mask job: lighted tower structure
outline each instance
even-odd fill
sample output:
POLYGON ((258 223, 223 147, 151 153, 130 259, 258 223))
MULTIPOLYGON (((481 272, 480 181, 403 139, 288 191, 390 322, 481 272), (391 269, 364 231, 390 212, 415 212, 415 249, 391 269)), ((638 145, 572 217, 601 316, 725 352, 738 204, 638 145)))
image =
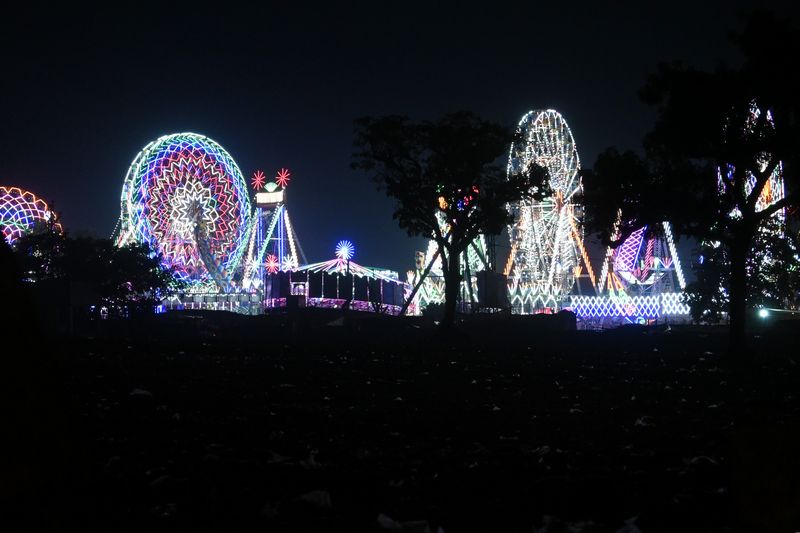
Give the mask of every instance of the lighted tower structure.
POLYGON ((263 287, 265 274, 294 269, 307 261, 293 228, 286 205, 286 191, 291 175, 288 169, 281 168, 272 181, 266 181, 263 172, 257 171, 250 180, 255 193, 255 210, 250 231, 250 237, 247 248, 242 286, 246 289, 259 289, 263 287))

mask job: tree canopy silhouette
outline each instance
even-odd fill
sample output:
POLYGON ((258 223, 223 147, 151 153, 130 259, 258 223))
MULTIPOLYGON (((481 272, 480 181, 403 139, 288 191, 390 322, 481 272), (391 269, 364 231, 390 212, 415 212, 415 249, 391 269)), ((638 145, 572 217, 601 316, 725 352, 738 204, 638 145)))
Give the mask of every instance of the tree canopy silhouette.
POLYGON ((508 177, 503 159, 512 141, 512 133, 505 127, 483 120, 469 112, 447 114, 438 121, 411 122, 407 117, 391 116, 378 118, 366 117, 355 120, 353 168, 364 170, 388 196, 397 200, 393 216, 410 236, 421 236, 434 239, 439 248, 445 280, 445 311, 442 325, 445 329, 453 324, 461 280, 460 255, 479 234, 499 234, 510 221, 507 203, 525 198, 544 199, 550 192, 547 170, 535 164, 508 177))
POLYGON ((642 100, 658 109, 658 117, 654 128, 644 139, 644 158, 633 152, 620 153, 612 148, 601 153, 593 169, 584 175, 587 224, 608 243, 618 246, 633 230, 668 219, 679 233, 696 237, 702 242, 719 243, 727 252, 729 273, 726 277, 732 349, 744 347, 747 310, 746 298, 748 282, 747 258, 759 232, 776 212, 798 206, 797 157, 800 152, 797 99, 799 92, 795 60, 800 49, 797 30, 787 20, 780 20, 768 12, 760 11, 750 14, 743 31, 730 36, 743 53, 744 61, 738 68, 720 67, 711 73, 679 65, 662 65, 649 77, 640 93, 642 100), (775 169, 781 170, 787 187, 784 198, 765 190, 775 169), (771 194, 774 201, 758 201, 771 194))
POLYGON ((98 298, 97 304, 122 313, 133 311, 148 312, 172 291, 179 290, 183 287, 161 264, 160 256, 152 253, 147 245, 136 243, 123 247, 117 247, 110 239, 72 238, 62 233, 43 228, 20 238, 13 246, 23 278, 30 283, 60 279, 71 282, 82 282, 92 286, 98 298))

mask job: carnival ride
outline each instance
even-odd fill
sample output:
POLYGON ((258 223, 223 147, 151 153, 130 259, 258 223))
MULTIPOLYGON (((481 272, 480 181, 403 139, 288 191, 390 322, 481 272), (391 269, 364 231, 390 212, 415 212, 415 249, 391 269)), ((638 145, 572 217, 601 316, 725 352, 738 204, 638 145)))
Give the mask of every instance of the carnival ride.
POLYGON ((336 257, 330 260, 268 273, 266 280, 264 305, 266 309, 276 309, 294 306, 307 307, 351 309, 358 311, 368 311, 396 315, 402 311, 410 289, 407 284, 399 280, 396 272, 388 270, 362 266, 351 260, 356 250, 351 241, 343 240, 336 244, 336 257))
MULTIPOLYGON (((198 134, 184 133, 161 137, 144 148, 130 166, 123 185, 122 212, 115 234, 119 245, 135 240, 150 244, 178 278, 188 282, 193 293, 227 294, 226 300, 245 298, 252 309, 283 307, 295 296, 302 296, 308 306, 417 312, 429 305, 443 302, 445 297, 441 252, 435 241, 429 241, 426 252, 416 252, 415 268, 402 283, 393 272, 363 267, 351 261, 355 248, 349 240, 337 243, 335 260, 308 264, 286 208, 286 188, 291 179, 290 171, 282 167, 270 181, 261 170, 252 175, 253 201, 235 161, 217 143, 198 134), (410 286, 416 286, 413 301, 407 301, 410 286)), ((548 169, 552 195, 543 201, 522 200, 507 206, 514 221, 508 226, 510 251, 504 266, 508 300, 498 307, 520 314, 573 310, 579 318, 590 323, 646 322, 665 317, 685 319, 689 311, 681 296, 686 283, 670 223, 666 222, 638 229, 615 249, 607 249, 599 277, 595 275, 586 247, 582 223, 580 161, 573 136, 563 115, 552 109, 527 112, 518 123, 517 138, 510 148, 507 171, 510 176, 535 163, 548 169)), ((480 234, 461 255, 462 282, 459 295, 462 312, 481 309, 482 273, 493 274, 495 266, 492 251, 480 234)), ((759 211, 784 197, 782 167, 779 162, 755 206, 759 211)), ((49 209, 31 194, 31 207, 14 208, 29 213, 18 220, 47 220, 49 209)), ((7 189, 2 189, 4 205, 26 205, 23 192, 17 189, 17 200, 7 201, 7 189)), ((29 222, 3 225, 5 240, 15 231, 29 222)), ((751 193, 757 182, 752 175, 744 188, 751 193)), ((447 222, 439 216, 443 234, 447 234, 447 222)), ((754 106, 753 118, 761 112, 754 106)))
POLYGON ((121 216, 114 233, 116 242, 120 246, 136 241, 146 243, 163 257, 163 264, 196 292, 226 292, 231 289, 233 276, 243 257, 250 228, 250 200, 245 181, 236 163, 225 149, 208 137, 192 133, 178 133, 160 137, 145 146, 133 160, 124 181, 121 198, 121 216))
MULTIPOLYGON (((764 184, 762 191, 756 201, 754 208, 757 213, 784 199, 785 194, 782 161, 778 161, 769 177, 764 184)), ((725 181, 732 183, 735 169, 732 165, 727 165, 723 172, 722 168, 717 168, 717 185, 720 195, 727 195, 725 181)), ((746 133, 752 134, 752 130, 763 113, 754 100, 750 104, 750 113, 744 128, 746 133)), ((749 197, 757 185, 758 179, 752 172, 748 171, 744 187, 744 197, 749 197)), ((761 172, 765 171, 771 160, 771 154, 765 153, 760 156, 761 172)), ((769 128, 774 128, 774 121, 771 111, 766 111, 765 121, 769 128)), ((780 209, 774 215, 781 225, 785 220, 785 209, 780 209)), ((733 218, 741 218, 741 212, 735 207, 730 213, 733 218)))
MULTIPOLYGON (((412 314, 427 306, 445 301, 441 253, 432 239, 425 253, 417 252, 416 269, 407 275, 408 284, 398 280, 395 272, 363 267, 351 261, 355 249, 350 241, 338 242, 335 260, 308 264, 286 207, 286 191, 292 172, 282 167, 270 181, 261 170, 252 175, 252 199, 236 162, 222 147, 209 138, 189 132, 163 136, 145 146, 131 164, 123 184, 120 219, 114 235, 119 246, 134 241, 145 242, 163 257, 163 264, 189 285, 189 298, 170 307, 228 308, 237 311, 252 312, 287 305, 287 298, 302 295, 307 306, 347 308, 396 313, 409 309, 412 314), (405 301, 415 283, 420 287, 413 301, 405 301)), ((649 303, 655 297, 672 298, 670 305, 680 305, 668 272, 676 272, 679 287, 685 286, 668 223, 658 233, 643 229, 630 237, 619 249, 608 252, 602 275, 597 283, 584 244, 577 197, 581 189, 578 154, 572 134, 563 117, 553 110, 527 112, 518 125, 521 140, 510 147, 508 173, 518 172, 534 162, 548 169, 554 196, 542 202, 522 201, 508 206, 515 220, 509 227, 511 252, 506 263, 509 300, 499 306, 523 314, 552 311, 571 306, 581 318, 606 313, 615 316, 653 316, 630 304, 641 300, 649 303), (571 295, 580 277, 588 275, 600 296, 571 295)), ((481 294, 489 285, 489 277, 479 275, 494 272, 485 236, 479 235, 462 254, 461 311, 481 309, 481 294)), ((440 216, 443 233, 447 234, 447 222, 440 216)), ((37 212, 45 219, 46 205, 37 212)))
POLYGON ((597 295, 572 295, 571 300, 572 310, 584 320, 599 326, 621 322, 645 323, 661 318, 686 319, 689 314, 689 308, 681 299, 686 282, 671 227, 667 221, 652 228, 645 226, 635 231, 616 248, 608 247, 596 288, 597 295))
POLYGON ((162 256, 162 264, 190 286, 185 294, 172 296, 164 302, 163 309, 226 309, 246 313, 263 312, 264 308, 279 307, 287 301, 284 289, 301 290, 309 307, 339 307, 397 314, 403 307, 407 285, 398 280, 395 272, 361 266, 351 261, 355 248, 351 241, 341 240, 336 247, 336 260, 309 264, 293 228, 286 204, 286 189, 291 179, 291 171, 282 167, 270 181, 260 169, 252 175, 253 201, 238 167, 230 155, 211 139, 191 132, 162 136, 144 147, 131 164, 123 184, 120 219, 114 233, 115 243, 120 246, 134 241, 147 243, 162 256))
POLYGON ((523 171, 530 165, 537 164, 548 169, 552 196, 541 201, 524 200, 508 205, 514 221, 508 228, 511 249, 504 270, 508 280, 509 296, 513 312, 520 314, 555 311, 565 307, 578 278, 588 275, 594 285, 595 277, 585 247, 580 205, 576 201, 582 190, 579 174, 580 164, 578 153, 572 133, 560 112, 549 109, 530 111, 523 116, 517 127, 516 141, 511 145, 507 170, 509 175, 523 171))
POLYGON ((263 288, 265 275, 296 268, 307 261, 299 241, 293 229, 286 204, 286 190, 292 172, 282 167, 272 181, 266 181, 262 171, 255 171, 251 182, 255 193, 255 209, 249 230, 249 238, 244 264, 242 287, 246 290, 263 288))
MULTIPOLYGON (((598 280, 598 296, 576 296, 572 297, 573 307, 577 315, 601 325, 605 321, 625 320, 640 323, 662 318, 685 320, 689 317, 689 306, 683 302, 682 294, 686 283, 670 223, 664 222, 653 228, 643 227, 632 233, 618 248, 607 250, 602 273, 598 280)), ((778 161, 753 206, 758 213, 784 198, 783 165, 778 161)), ((717 168, 717 179, 718 191, 723 198, 727 193, 724 181, 732 182, 735 169, 728 164, 725 169, 717 168)), ((750 196, 757 184, 757 177, 748 172, 744 185, 744 196, 750 196)), ((760 118, 761 111, 753 101, 745 132, 760 118)), ((779 223, 779 231, 783 231, 784 211, 780 210, 773 215, 779 223)), ((765 171, 770 159, 769 154, 763 154, 761 171, 765 171)), ((774 125, 772 115, 767 111, 766 120, 769 125, 774 125)), ((731 218, 741 217, 735 207, 730 214, 731 218)), ((771 261, 766 251, 762 261, 771 261)), ((706 243, 715 249, 720 243, 706 243)), ((763 227, 759 231, 765 232, 774 230, 763 227)))
MULTIPOLYGON (((584 240, 581 206, 578 202, 582 189, 579 158, 573 135, 564 117, 554 109, 527 112, 519 122, 516 139, 509 151, 508 174, 520 172, 535 163, 548 169, 552 196, 542 201, 525 200, 508 205, 514 222, 508 227, 510 252, 504 268, 511 311, 517 315, 572 309, 581 320, 592 322, 648 321, 663 316, 688 316, 688 306, 682 303, 681 292, 686 285, 670 225, 666 221, 654 228, 642 228, 635 232, 617 248, 607 250, 600 277, 596 277, 584 240)), ((420 308, 444 301, 444 280, 438 258, 434 263, 429 278, 422 283, 415 301, 420 308)), ((416 282, 427 264, 437 252, 437 244, 431 240, 426 253, 417 252, 415 271, 408 273, 409 284, 416 282)), ((465 262, 475 273, 485 268, 486 246, 482 235, 469 250, 476 252, 465 262)), ((462 301, 467 301, 466 292, 475 286, 474 277, 465 276, 461 293, 462 301)))
POLYGON ((21 237, 34 231, 39 227, 53 226, 58 232, 62 231, 61 225, 57 222, 57 215, 48 206, 46 202, 31 192, 17 187, 0 186, 0 231, 6 243, 12 245, 21 237))
MULTIPOLYGON (((416 252, 414 270, 407 272, 407 283, 412 286, 420 285, 414 297, 413 309, 420 311, 430 305, 443 303, 445 299, 445 279, 440 255, 446 251, 439 252, 439 247, 435 240, 431 239, 425 252, 416 252)), ((472 310, 479 303, 478 273, 490 270, 487 258, 487 244, 484 236, 480 235, 471 242, 466 251, 461 253, 460 264, 462 279, 459 296, 462 311, 472 310)), ((443 216, 438 215, 439 223, 443 230, 443 234, 447 234, 446 223, 443 216)))

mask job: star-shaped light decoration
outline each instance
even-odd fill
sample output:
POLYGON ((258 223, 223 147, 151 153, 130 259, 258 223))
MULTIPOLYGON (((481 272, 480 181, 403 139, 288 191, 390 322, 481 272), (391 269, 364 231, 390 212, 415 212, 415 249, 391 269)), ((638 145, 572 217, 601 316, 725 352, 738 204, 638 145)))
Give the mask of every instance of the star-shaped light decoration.
POLYGON ((284 258, 284 270, 292 270, 298 268, 298 266, 296 258, 290 254, 287 254, 284 258))
POLYGON ((286 188, 290 179, 291 174, 289 170, 285 168, 281 168, 278 172, 275 179, 278 184, 283 188, 286 188))
POLYGON ((212 207, 213 203, 210 190, 206 188, 198 181, 192 181, 177 189, 173 195, 169 217, 169 225, 173 234, 185 239, 192 236, 196 224, 202 224, 209 233, 216 229, 216 222, 220 214, 212 207))
POLYGON ((354 253, 354 246, 352 242, 348 240, 342 240, 337 243, 335 250, 336 255, 340 260, 345 261, 349 261, 353 257, 354 253))
POLYGON ((257 170, 253 175, 251 181, 252 186, 256 191, 263 189, 265 182, 265 175, 261 170, 257 170))
POLYGON ((277 256, 273 254, 269 254, 266 259, 265 264, 266 270, 267 268, 268 273, 273 274, 279 271, 280 265, 279 260, 277 256))

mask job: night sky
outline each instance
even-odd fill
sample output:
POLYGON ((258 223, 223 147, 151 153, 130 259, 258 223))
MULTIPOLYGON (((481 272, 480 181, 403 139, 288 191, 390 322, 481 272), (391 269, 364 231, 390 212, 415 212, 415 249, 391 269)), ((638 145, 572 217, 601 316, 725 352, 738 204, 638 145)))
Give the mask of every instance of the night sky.
POLYGON ((350 169, 354 118, 365 115, 404 114, 417 119, 436 118, 447 112, 464 109, 511 126, 530 108, 559 109, 572 128, 584 167, 589 166, 604 147, 637 148, 655 116, 636 96, 645 76, 661 61, 678 60, 703 68, 737 61, 736 51, 725 36, 740 25, 739 14, 766 5, 798 21, 797 9, 786 2, 724 1, 708 2, 615 2, 612 7, 584 7, 574 2, 485 3, 480 9, 435 2, 371 2, 302 10, 281 2, 251 10, 220 2, 210 8, 137 5, 124 13, 108 2, 99 9, 3 13, 0 22, 2 49, 0 184, 26 187, 53 204, 72 233, 109 236, 119 215, 119 194, 128 165, 144 144, 164 134, 186 131, 206 134, 230 152, 247 178, 258 168, 273 176, 278 167, 290 167, 293 179, 288 189, 289 211, 309 261, 332 258, 334 243, 344 237, 356 242, 356 262, 404 271, 413 265, 413 252, 424 244, 408 238, 391 217, 392 203, 362 174, 350 169))

